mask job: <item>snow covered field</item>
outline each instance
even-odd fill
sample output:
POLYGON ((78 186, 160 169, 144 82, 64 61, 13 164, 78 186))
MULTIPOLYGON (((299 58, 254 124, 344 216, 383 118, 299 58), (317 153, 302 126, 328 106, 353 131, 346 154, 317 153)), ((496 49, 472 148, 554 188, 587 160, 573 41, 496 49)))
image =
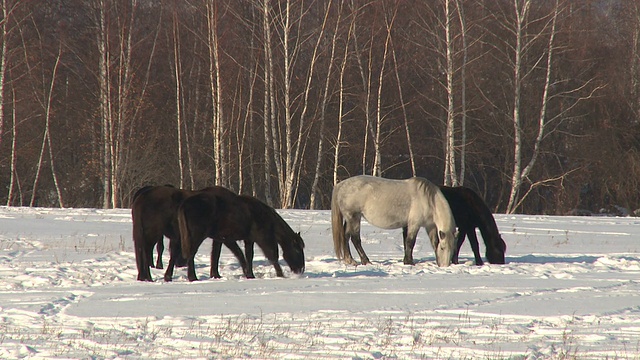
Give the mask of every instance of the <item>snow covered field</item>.
POLYGON ((202 246, 196 260, 199 282, 188 283, 185 269, 177 269, 173 283, 162 282, 163 270, 153 269, 155 283, 138 283, 131 236, 130 210, 0 208, 0 358, 263 358, 382 359, 391 358, 486 359, 599 358, 640 359, 640 219, 607 217, 495 216, 507 247, 507 265, 473 266, 471 249, 466 242, 461 253, 461 265, 438 269, 424 229, 420 232, 414 255, 419 264, 403 266, 401 232, 381 230, 363 223, 363 245, 374 265, 349 267, 337 262, 333 253, 329 211, 292 210, 278 211, 294 230, 300 231, 306 243, 306 273, 295 277, 285 265, 286 278, 278 278, 257 248, 254 272, 258 279, 245 280, 233 255, 224 248, 221 263, 222 280, 208 279, 210 240, 202 246))

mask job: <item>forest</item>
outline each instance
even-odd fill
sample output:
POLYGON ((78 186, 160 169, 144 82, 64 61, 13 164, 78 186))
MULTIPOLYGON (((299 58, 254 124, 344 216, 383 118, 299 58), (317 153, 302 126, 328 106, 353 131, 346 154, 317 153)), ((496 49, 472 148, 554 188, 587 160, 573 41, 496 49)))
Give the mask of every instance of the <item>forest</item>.
POLYGON ((328 209, 334 183, 361 173, 391 178, 424 177, 439 185, 466 186, 478 192, 495 213, 560 214, 612 212, 640 209, 640 2, 620 0, 251 0, 0 0, 0 204, 10 206, 127 208, 135 191, 144 185, 165 184, 194 189, 217 185, 257 197, 277 208, 328 209))

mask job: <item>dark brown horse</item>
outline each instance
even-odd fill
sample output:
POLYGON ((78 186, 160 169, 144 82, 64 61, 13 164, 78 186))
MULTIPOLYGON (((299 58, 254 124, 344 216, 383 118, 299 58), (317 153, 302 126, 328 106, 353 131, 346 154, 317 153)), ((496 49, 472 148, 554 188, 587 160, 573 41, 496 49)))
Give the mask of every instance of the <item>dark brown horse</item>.
MULTIPOLYGON (((278 262, 279 256, 278 246, 282 247, 283 256, 292 271, 297 274, 303 273, 305 268, 304 249, 304 243, 299 233, 295 233, 273 208, 253 197, 247 196, 223 196, 210 192, 195 195, 187 199, 182 203, 178 212, 178 219, 182 243, 182 253, 187 259, 189 281, 197 280, 194 263, 194 257, 199 247, 208 236, 214 240, 212 253, 212 266, 211 273, 212 277, 219 277, 218 269, 218 260, 220 248, 218 243, 223 243, 229 247, 233 243, 244 239, 247 264, 246 277, 253 277, 252 263, 253 257, 253 243, 257 244, 274 267, 278 276, 283 277, 282 268, 278 262)), ((241 263, 246 259, 236 256, 241 263)))
MULTIPOLYGON (((163 235, 170 239, 170 259, 169 266, 172 270, 174 265, 182 266, 186 264, 181 253, 177 213, 178 207, 183 200, 192 195, 202 192, 210 191, 217 188, 208 188, 197 191, 178 189, 169 185, 162 186, 147 186, 140 189, 135 193, 132 205, 133 236, 138 274, 137 279, 141 281, 153 281, 150 270, 153 263, 153 247, 157 245, 158 249, 158 260, 155 267, 162 268, 163 235)), ((232 244, 230 248, 234 253, 243 254, 237 244, 232 244)), ((165 272, 165 281, 168 276, 165 272)))
POLYGON ((483 265, 484 263, 480 255, 478 240, 476 235, 475 228, 479 228, 485 244, 486 250, 485 254, 488 261, 493 264, 505 264, 505 257, 506 245, 500 234, 494 218, 490 210, 480 196, 472 190, 466 187, 451 187, 441 186, 440 190, 448 201, 458 229, 457 248, 452 259, 454 263, 458 264, 458 255, 466 236, 468 236, 474 254, 476 265, 483 265))

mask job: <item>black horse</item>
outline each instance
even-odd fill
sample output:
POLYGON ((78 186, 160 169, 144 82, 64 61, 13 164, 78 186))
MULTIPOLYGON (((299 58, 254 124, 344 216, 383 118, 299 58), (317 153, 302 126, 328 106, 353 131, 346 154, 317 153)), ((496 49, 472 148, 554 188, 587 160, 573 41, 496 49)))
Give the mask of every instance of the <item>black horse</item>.
POLYGON ((187 199, 182 203, 178 212, 178 219, 182 243, 182 254, 187 258, 188 278, 191 282, 197 279, 195 272, 194 257, 200 245, 208 237, 213 238, 211 277, 219 278, 218 265, 221 244, 223 243, 228 247, 240 240, 244 240, 245 246, 246 258, 234 253, 243 267, 244 274, 248 278, 254 277, 252 268, 253 252, 253 243, 258 244, 265 256, 275 268, 277 276, 283 277, 282 268, 278 262, 279 256, 278 246, 282 247, 283 256, 292 271, 297 274, 303 273, 305 268, 304 249, 304 242, 298 233, 294 232, 275 210, 254 197, 241 195, 231 196, 207 192, 195 195, 187 199))
POLYGON ((505 264, 505 257, 506 245, 499 232, 493 216, 490 210, 481 197, 472 190, 466 187, 452 187, 440 186, 441 191, 449 203, 452 212, 459 232, 457 240, 457 248, 452 259, 453 263, 458 263, 458 254, 467 235, 474 253, 476 265, 483 265, 484 263, 480 255, 478 240, 475 232, 475 228, 479 228, 485 244, 486 250, 485 254, 488 261, 493 264, 505 264))
MULTIPOLYGON (((169 185, 161 186, 146 186, 138 190, 134 195, 132 206, 133 237, 138 275, 136 280, 145 281, 153 281, 150 270, 153 265, 153 247, 157 245, 158 256, 156 268, 162 268, 163 235, 170 239, 170 259, 169 266, 172 270, 174 265, 181 266, 187 265, 181 253, 177 215, 178 207, 183 200, 192 195, 202 192, 211 191, 216 188, 207 188, 196 191, 179 189, 169 185)), ((236 244, 232 244, 230 248, 234 253, 243 253, 236 244)), ((167 280, 167 272, 164 279, 167 280)))

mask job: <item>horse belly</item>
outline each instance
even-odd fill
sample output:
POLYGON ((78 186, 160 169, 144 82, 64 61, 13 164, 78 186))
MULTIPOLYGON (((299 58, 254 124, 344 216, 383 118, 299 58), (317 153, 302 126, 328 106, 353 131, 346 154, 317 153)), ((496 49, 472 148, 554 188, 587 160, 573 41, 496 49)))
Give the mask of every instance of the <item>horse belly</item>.
POLYGON ((405 211, 388 211, 387 209, 377 208, 363 211, 363 216, 367 222, 374 226, 385 229, 395 229, 402 228, 407 226, 407 217, 403 215, 405 215, 405 211))

